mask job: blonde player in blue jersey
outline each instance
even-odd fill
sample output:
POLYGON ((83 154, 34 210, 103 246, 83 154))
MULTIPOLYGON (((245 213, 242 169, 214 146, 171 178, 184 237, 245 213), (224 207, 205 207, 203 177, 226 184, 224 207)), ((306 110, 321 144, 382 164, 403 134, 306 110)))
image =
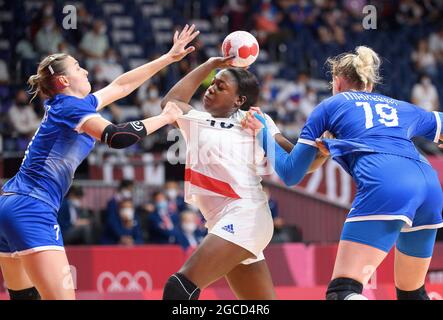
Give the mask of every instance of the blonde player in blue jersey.
POLYGON ((332 70, 333 82, 333 96, 320 103, 309 117, 293 150, 289 154, 275 143, 267 131, 266 122, 257 108, 245 121, 246 126, 257 129, 262 126, 263 146, 269 157, 275 156, 274 166, 278 174, 287 185, 297 184, 304 176, 319 147, 329 153, 353 178, 357 187, 357 193, 343 228, 331 282, 328 287, 326 298, 332 300, 355 299, 366 299, 362 294, 363 287, 390 250, 395 244, 395 283, 398 300, 424 300, 429 299, 424 286, 426 274, 431 260, 437 229, 443 226, 442 216, 443 198, 441 187, 436 173, 425 158, 421 156, 412 143, 411 138, 421 136, 437 143, 441 137, 442 113, 426 111, 412 104, 371 92, 379 79, 380 58, 371 48, 358 47, 355 53, 347 53, 328 60, 332 70), (319 140, 324 131, 330 131, 336 138, 319 140))
POLYGON ((75 294, 67 258, 64 250, 62 237, 57 220, 57 213, 61 202, 70 186, 76 169, 92 149, 96 140, 100 140, 113 148, 124 148, 133 144, 166 124, 173 123, 182 112, 175 104, 170 103, 160 115, 144 120, 115 125, 101 117, 97 111, 118 99, 125 97, 160 70, 170 64, 181 59, 194 50, 194 47, 186 47, 198 34, 194 26, 186 25, 181 33, 176 32, 174 36, 174 44, 168 53, 153 61, 128 72, 120 76, 106 87, 92 94, 87 71, 83 69, 73 57, 65 54, 56 54, 48 56, 39 64, 37 75, 31 76, 29 82, 33 88, 49 97, 44 103, 46 112, 41 124, 29 145, 18 173, 4 185, 0 199, 0 265, 11 299, 75 299, 75 294))

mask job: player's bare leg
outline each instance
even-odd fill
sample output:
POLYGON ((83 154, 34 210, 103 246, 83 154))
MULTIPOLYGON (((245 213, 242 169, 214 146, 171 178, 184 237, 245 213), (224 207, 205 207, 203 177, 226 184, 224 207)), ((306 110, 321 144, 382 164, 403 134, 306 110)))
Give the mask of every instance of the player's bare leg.
POLYGON ((65 251, 48 250, 25 255, 20 257, 25 270, 31 280, 41 295, 42 299, 57 300, 71 300, 75 299, 74 283, 72 277, 69 264, 66 255, 65 251))
POLYGON ((230 271, 226 276, 229 285, 238 299, 245 300, 271 300, 276 299, 276 296, 271 276, 267 264, 265 260, 262 260, 255 263, 244 265, 245 264, 240 264, 230 271))
POLYGON ((209 234, 177 273, 171 276, 166 284, 163 295, 163 299, 179 300, 184 299, 197 299, 201 290, 228 273, 241 262, 254 256, 251 252, 241 247, 213 234, 209 234))
POLYGON ((395 248, 395 260, 394 264, 395 284, 396 288, 403 291, 412 292, 420 289, 422 287, 424 291, 424 286, 426 275, 432 258, 420 258, 406 255, 395 248))
POLYGON ((339 245, 331 282, 328 287, 327 298, 332 300, 353 299, 357 299, 361 300, 365 299, 361 294, 364 286, 369 280, 376 269, 387 255, 385 251, 364 244, 343 240, 338 243, 339 245))
POLYGON ((38 293, 35 289, 33 284, 27 274, 19 258, 0 257, 0 265, 2 273, 5 283, 6 287, 9 291, 10 299, 38 299, 39 297, 38 293))

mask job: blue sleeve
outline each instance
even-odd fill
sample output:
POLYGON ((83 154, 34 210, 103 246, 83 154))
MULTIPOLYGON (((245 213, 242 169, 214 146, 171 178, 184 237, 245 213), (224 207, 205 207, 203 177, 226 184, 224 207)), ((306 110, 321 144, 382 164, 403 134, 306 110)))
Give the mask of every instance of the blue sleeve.
POLYGON ((325 100, 316 107, 308 118, 302 130, 299 138, 299 142, 311 145, 315 145, 315 140, 320 137, 324 132, 328 130, 328 115, 326 109, 327 104, 325 100))
POLYGON ((316 147, 302 143, 297 143, 289 154, 281 147, 276 143, 274 141, 275 147, 275 164, 274 168, 279 176, 287 186, 295 185, 301 181, 307 172, 311 164, 315 160, 318 150, 316 147))
POLYGON ((318 148, 304 143, 297 143, 290 153, 287 153, 275 140, 265 127, 260 133, 266 136, 266 139, 259 139, 259 142, 263 140, 262 145, 268 159, 279 176, 287 186, 291 186, 300 182, 303 178, 317 155, 318 148))
POLYGON ((318 150, 315 144, 315 139, 312 140, 312 144, 301 143, 297 143, 289 154, 276 142, 274 138, 268 130, 264 119, 259 115, 254 115, 264 124, 264 128, 260 132, 258 138, 259 141, 264 150, 265 154, 279 176, 287 186, 295 185, 301 181, 307 172, 311 164, 315 160, 318 150))
POLYGON ((68 97, 65 102, 65 105, 63 109, 63 122, 71 128, 75 129, 89 116, 94 116, 98 115, 96 110, 98 103, 98 101, 94 94, 90 94, 82 99, 74 97, 68 97))
POLYGON ((418 122, 413 128, 412 132, 410 133, 411 137, 420 136, 432 141, 438 143, 440 137, 443 117, 443 113, 439 112, 428 112, 421 109, 417 107, 418 113, 418 122))

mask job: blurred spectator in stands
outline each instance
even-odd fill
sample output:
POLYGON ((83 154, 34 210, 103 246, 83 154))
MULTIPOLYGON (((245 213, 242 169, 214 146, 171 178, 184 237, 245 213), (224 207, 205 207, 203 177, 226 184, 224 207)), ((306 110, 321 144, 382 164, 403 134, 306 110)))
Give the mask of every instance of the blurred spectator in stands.
POLYGON ((93 69, 96 64, 102 59, 104 58, 105 54, 109 47, 109 42, 108 37, 106 33, 107 27, 103 20, 96 19, 93 24, 93 30, 86 33, 83 37, 80 43, 80 48, 83 53, 86 57, 86 67, 89 69, 93 69))
POLYGON ((168 202, 168 206, 169 212, 175 213, 179 213, 186 209, 186 204, 184 201, 183 193, 179 186, 178 182, 174 181, 167 181, 165 184, 165 192, 168 202))
POLYGON ((17 44, 15 48, 15 50, 18 59, 36 59, 38 58, 33 44, 32 39, 29 28, 26 28, 24 35, 17 44))
POLYGON ((83 3, 76 3, 77 15, 77 27, 76 29, 72 29, 69 31, 73 36, 74 43, 78 45, 80 42, 83 36, 84 35, 91 29, 93 21, 93 17, 89 14, 83 3))
POLYGON ((428 41, 425 39, 420 39, 417 46, 417 50, 414 50, 411 56, 412 60, 415 64, 417 71, 428 75, 432 77, 437 74, 437 64, 436 59, 433 53, 429 49, 428 41))
POLYGON ((280 216, 277 203, 273 198, 269 187, 265 186, 263 188, 268 198, 268 202, 271 212, 273 220, 274 226, 274 232, 272 237, 271 242, 275 243, 290 242, 297 242, 302 240, 301 233, 298 227, 294 225, 287 225, 282 217, 280 216))
POLYGON ((0 85, 4 85, 5 86, 9 85, 10 81, 10 77, 7 64, 6 63, 4 60, 0 59, 0 85))
POLYGON ((284 110, 278 108, 278 113, 280 118, 289 123, 293 123, 301 126, 301 122, 303 118, 301 115, 300 106, 301 101, 305 99, 308 85, 309 81, 309 77, 305 72, 300 72, 295 81, 289 83, 281 89, 276 98, 276 102, 278 106, 283 106, 284 110))
POLYGON ((32 19, 30 24, 30 28, 32 39, 34 39, 37 33, 40 29, 42 26, 44 19, 49 17, 50 18, 54 17, 54 1, 50 0, 47 0, 36 13, 32 15, 32 19))
POLYGON ((411 99, 412 103, 428 111, 439 111, 439 98, 437 90, 429 76, 425 75, 422 75, 419 82, 414 85, 412 92, 411 99))
POLYGON ((148 215, 148 227, 149 241, 152 243, 164 244, 168 244, 175 243, 176 239, 176 229, 178 225, 179 216, 174 212, 170 212, 168 208, 168 201, 164 193, 159 191, 154 193, 152 199, 153 197, 154 206, 155 208, 153 212, 148 215))
POLYGON ((64 53, 70 55, 76 55, 76 49, 67 42, 64 41, 64 42, 59 43, 58 47, 57 48, 57 52, 60 53, 64 53))
MULTIPOLYGON (((425 75, 422 75, 419 82, 415 84, 412 90, 411 101, 414 104, 428 111, 440 111, 439 106, 439 100, 438 93, 436 88, 433 84, 429 76, 425 75)), ((426 154, 440 154, 439 148, 433 142, 421 137, 417 137, 413 139, 413 140, 417 148, 426 154)))
POLYGON ((304 26, 310 26, 314 24, 317 16, 318 16, 319 12, 318 8, 310 2, 306 1, 295 1, 290 5, 288 9, 289 14, 289 18, 292 24, 292 29, 297 31, 298 30, 302 30, 304 26))
POLYGON ((104 81, 108 83, 112 82, 115 79, 119 76, 124 73, 124 68, 120 63, 120 59, 117 53, 112 47, 107 50, 103 60, 99 61, 95 66, 95 81, 104 81))
POLYGON ((138 94, 138 99, 143 98, 140 101, 141 105, 142 113, 143 118, 146 118, 158 115, 160 114, 162 110, 160 105, 161 99, 158 87, 156 84, 151 82, 148 86, 144 87, 145 91, 143 94, 138 94))
POLYGON ((132 199, 133 199, 134 187, 134 181, 125 179, 120 182, 120 183, 115 194, 114 195, 108 202, 107 207, 107 211, 114 211, 115 214, 118 210, 118 203, 123 200, 132 199))
POLYGON ((443 11, 443 2, 439 0, 422 0, 422 4, 423 8, 425 11, 426 21, 429 23, 437 23, 441 22, 441 14, 443 11))
POLYGON ((263 190, 267 196, 269 208, 270 208, 274 224, 275 231, 276 230, 281 229, 284 225, 284 219, 279 216, 278 205, 276 201, 272 198, 271 192, 269 187, 265 186, 264 185, 263 190))
POLYGON ((117 212, 113 210, 107 212, 105 222, 102 238, 102 244, 118 244, 130 246, 136 244, 143 244, 143 238, 138 217, 135 213, 135 210, 132 199, 125 198, 119 201, 118 204, 117 212))
POLYGON ((111 122, 115 123, 119 123, 123 122, 124 116, 122 109, 116 104, 118 103, 112 103, 100 112, 101 115, 106 119, 111 122))
POLYGON ((11 107, 8 112, 8 116, 12 125, 13 129, 18 136, 18 150, 25 150, 31 138, 40 124, 40 120, 37 116, 32 105, 28 101, 28 97, 26 91, 20 89, 16 94, 15 102, 11 107))
POLYGON ((189 210, 185 210, 180 215, 180 225, 178 229, 177 228, 175 243, 180 245, 184 250, 195 249, 198 245, 203 239, 205 235, 198 227, 199 225, 199 219, 198 215, 194 212, 189 210))
POLYGON ((402 25, 414 26, 420 23, 424 12, 422 7, 414 0, 400 0, 400 2, 397 10, 396 19, 399 24, 402 25))
POLYGON ((228 14, 229 18, 229 28, 231 32, 239 30, 246 30, 250 28, 248 25, 249 17, 248 18, 249 8, 249 4, 247 0, 226 0, 225 3, 224 11, 228 14))
POLYGON ((271 34, 278 33, 279 31, 279 24, 283 18, 283 14, 279 9, 272 1, 268 0, 262 0, 260 6, 256 9, 256 13, 254 16, 255 23, 255 27, 258 32, 263 33, 267 36, 271 34))
POLYGON ((429 48, 437 60, 440 64, 443 64, 443 26, 441 27, 440 27, 438 31, 431 34, 429 38, 429 48))
POLYGON ((93 235, 92 222, 88 211, 82 208, 81 201, 84 195, 81 187, 77 186, 72 186, 68 192, 67 196, 63 200, 59 210, 57 219, 63 236, 64 243, 67 245, 85 245, 93 243, 93 235))
POLYGON ((302 123, 303 124, 312 112, 317 104, 318 102, 318 94, 316 90, 311 86, 308 85, 305 94, 301 96, 300 101, 299 107, 300 113, 300 119, 299 119, 302 123))
POLYGON ((36 48, 41 56, 45 56, 54 53, 58 52, 58 45, 64 41, 63 37, 55 23, 55 19, 49 16, 44 18, 42 26, 39 30, 36 35, 35 42, 36 48))

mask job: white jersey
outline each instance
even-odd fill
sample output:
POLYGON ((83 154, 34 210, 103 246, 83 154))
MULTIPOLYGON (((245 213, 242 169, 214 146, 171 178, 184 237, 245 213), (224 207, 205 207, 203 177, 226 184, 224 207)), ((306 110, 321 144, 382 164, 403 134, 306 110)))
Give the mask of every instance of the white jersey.
MULTIPOLYGON (((272 167, 268 165, 263 150, 259 145, 255 136, 243 129, 240 122, 245 115, 245 111, 238 111, 229 118, 213 118, 210 113, 192 110, 185 115, 180 116, 177 122, 185 138, 187 147, 186 154, 185 185, 185 201, 200 207, 202 203, 207 203, 206 208, 200 208, 204 215, 209 210, 213 201, 220 197, 236 199, 248 199, 265 200, 266 196, 262 188, 260 175, 272 174, 272 167)), ((269 132, 274 135, 280 132, 270 117, 265 115, 268 125, 269 132)))

